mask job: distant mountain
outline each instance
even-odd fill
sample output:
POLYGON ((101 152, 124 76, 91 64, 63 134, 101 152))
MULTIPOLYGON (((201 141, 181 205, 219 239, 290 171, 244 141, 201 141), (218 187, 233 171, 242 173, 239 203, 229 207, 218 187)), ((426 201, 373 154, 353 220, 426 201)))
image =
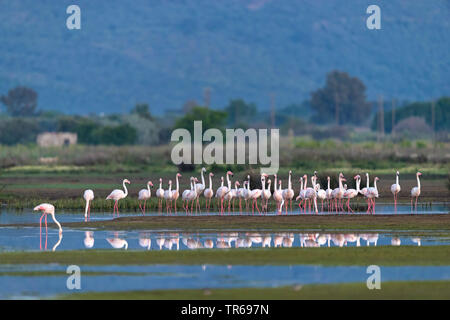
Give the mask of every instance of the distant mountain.
POLYGON ((380 93, 386 98, 395 97, 408 100, 423 100, 450 94, 450 2, 446 0, 423 1, 309 0, 300 1, 240 0, 215 1, 207 0, 135 0, 131 1, 81 0, 0 1, 0 94, 19 84, 33 87, 39 94, 39 108, 56 109, 67 113, 122 112, 131 109, 136 102, 148 102, 153 113, 161 113, 165 110, 180 108, 188 98, 202 102, 204 87, 211 87, 211 106, 222 107, 231 99, 241 97, 265 110, 270 104, 270 92, 275 93, 276 105, 280 108, 292 103, 301 103, 311 92, 324 84, 326 73, 334 69, 343 70, 362 79, 368 89, 369 99, 375 99, 380 93), (366 29, 366 7, 374 2, 381 6, 382 29, 374 31, 366 29), (82 30, 66 29, 66 6, 76 3, 81 7, 82 30))

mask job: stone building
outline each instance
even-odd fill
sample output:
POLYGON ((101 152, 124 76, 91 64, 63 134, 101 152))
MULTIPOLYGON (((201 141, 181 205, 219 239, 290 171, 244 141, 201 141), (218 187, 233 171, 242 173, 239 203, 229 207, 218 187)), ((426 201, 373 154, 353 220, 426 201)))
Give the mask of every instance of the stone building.
POLYGON ((77 135, 76 133, 64 132, 44 132, 46 133, 39 134, 37 138, 37 144, 42 147, 56 147, 67 146, 72 145, 77 143, 77 135))

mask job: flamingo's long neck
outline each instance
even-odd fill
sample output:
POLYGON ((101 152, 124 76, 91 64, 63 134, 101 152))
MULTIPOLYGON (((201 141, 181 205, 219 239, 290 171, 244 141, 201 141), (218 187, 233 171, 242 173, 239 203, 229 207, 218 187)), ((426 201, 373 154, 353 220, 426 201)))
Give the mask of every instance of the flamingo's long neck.
POLYGON ((264 193, 265 191, 265 179, 262 179, 262 189, 264 193))
POLYGON ((417 175, 417 180, 418 188, 420 191, 420 187, 421 188, 419 175, 417 175))
POLYGON ((169 193, 171 191, 172 187, 172 183, 169 183, 169 193))
POLYGON ((205 181, 204 177, 203 168, 201 172, 201 177, 203 186, 205 186, 205 181))
POLYGON ((366 177, 366 186, 368 190, 369 188, 369 175, 367 172, 366 177))
POLYGON ((126 186, 125 181, 123 181, 123 186, 125 194, 126 197, 128 194, 128 190, 126 186))
POLYGON ((88 214, 89 204, 90 200, 86 200, 85 215, 86 218, 88 214))
POLYGON ((291 176, 291 172, 289 172, 288 185, 288 189, 291 190, 292 189, 291 176))
POLYGON ((270 193, 271 181, 268 182, 268 187, 267 189, 270 193))
POLYGON ((231 181, 229 177, 229 176, 228 172, 226 176, 227 180, 228 189, 231 189, 231 181))
POLYGON ((277 188, 277 175, 275 175, 274 178, 274 189, 276 192, 277 188))
POLYGON ((179 179, 177 174, 176 179, 176 190, 178 193, 179 189, 179 179))
POLYGON ((340 191, 344 191, 342 190, 344 189, 342 183, 342 179, 343 178, 339 177, 339 187, 340 191))
POLYGON ((307 181, 308 183, 307 177, 303 179, 305 180, 304 184, 304 188, 306 191, 307 187, 307 181))
POLYGON ((162 189, 162 180, 160 180, 159 190, 160 189, 162 189))
POLYGON ((209 179, 209 189, 212 190, 212 177, 210 174, 209 179))
POLYGON ((358 194, 360 191, 360 180, 361 182, 360 178, 357 178, 356 183, 356 190, 358 194))
POLYGON ((300 190, 303 190, 303 179, 300 179, 300 181, 301 185, 300 190))
POLYGON ((397 173, 396 178, 396 184, 399 185, 399 176, 397 173))
POLYGON ((328 189, 330 189, 330 179, 328 179, 328 189))
POLYGON ((147 182, 147 189, 150 196, 151 193, 150 186, 147 182))
POLYGON ((374 187, 377 192, 378 192, 377 185, 377 179, 375 179, 374 182, 374 187))
POLYGON ((55 215, 54 213, 51 213, 52 218, 55 223, 59 228, 59 232, 62 233, 62 228, 60 223, 56 220, 55 215))
POLYGON ((191 190, 192 192, 194 188, 193 181, 193 180, 192 177, 190 181, 191 190))

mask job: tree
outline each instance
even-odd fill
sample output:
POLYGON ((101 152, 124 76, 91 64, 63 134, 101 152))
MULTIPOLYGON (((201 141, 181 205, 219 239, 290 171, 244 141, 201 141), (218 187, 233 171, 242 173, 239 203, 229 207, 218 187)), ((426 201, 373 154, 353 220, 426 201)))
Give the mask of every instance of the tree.
POLYGON ((152 120, 153 119, 150 112, 149 107, 149 105, 145 103, 138 103, 131 111, 130 113, 132 114, 136 114, 143 118, 150 120, 152 120))
POLYGON ((313 121, 324 123, 334 122, 339 125, 347 123, 358 124, 367 119, 368 115, 370 114, 371 108, 370 104, 366 101, 365 86, 361 80, 355 77, 351 77, 345 72, 335 70, 327 74, 326 86, 312 93, 311 102, 311 106, 314 112, 313 121))
POLYGON ((255 116, 257 112, 257 106, 253 103, 247 103, 241 99, 234 99, 229 102, 228 106, 225 107, 224 111, 228 113, 228 124, 234 126, 238 126, 241 124, 246 124, 251 118, 255 116))
POLYGON ((183 117, 178 119, 175 124, 175 128, 185 128, 193 134, 194 121, 202 121, 202 127, 204 131, 210 128, 216 128, 220 130, 223 130, 226 123, 227 113, 223 111, 218 111, 210 109, 205 107, 198 106, 195 107, 183 117))
POLYGON ((12 116, 30 116, 34 115, 37 105, 37 93, 32 89, 25 87, 20 86, 10 90, 6 96, 1 96, 0 100, 6 107, 8 113, 12 116))

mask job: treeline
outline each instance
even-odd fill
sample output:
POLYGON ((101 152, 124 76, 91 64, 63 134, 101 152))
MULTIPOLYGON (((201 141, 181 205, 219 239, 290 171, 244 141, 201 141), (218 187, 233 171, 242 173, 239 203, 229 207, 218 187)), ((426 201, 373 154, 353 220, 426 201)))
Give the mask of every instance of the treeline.
MULTIPOLYGON (((406 105, 400 108, 383 112, 384 114, 384 129, 386 133, 392 133, 393 129, 397 131, 396 129, 403 129, 405 122, 407 125, 408 119, 413 123, 412 118, 420 118, 429 126, 428 130, 431 131, 434 125, 434 132, 445 131, 450 131, 450 97, 442 97, 433 103, 432 101, 422 102, 414 102, 406 105)), ((372 123, 372 129, 376 130, 379 127, 381 112, 377 112, 372 123)), ((409 129, 413 130, 416 128, 412 127, 409 129)))

